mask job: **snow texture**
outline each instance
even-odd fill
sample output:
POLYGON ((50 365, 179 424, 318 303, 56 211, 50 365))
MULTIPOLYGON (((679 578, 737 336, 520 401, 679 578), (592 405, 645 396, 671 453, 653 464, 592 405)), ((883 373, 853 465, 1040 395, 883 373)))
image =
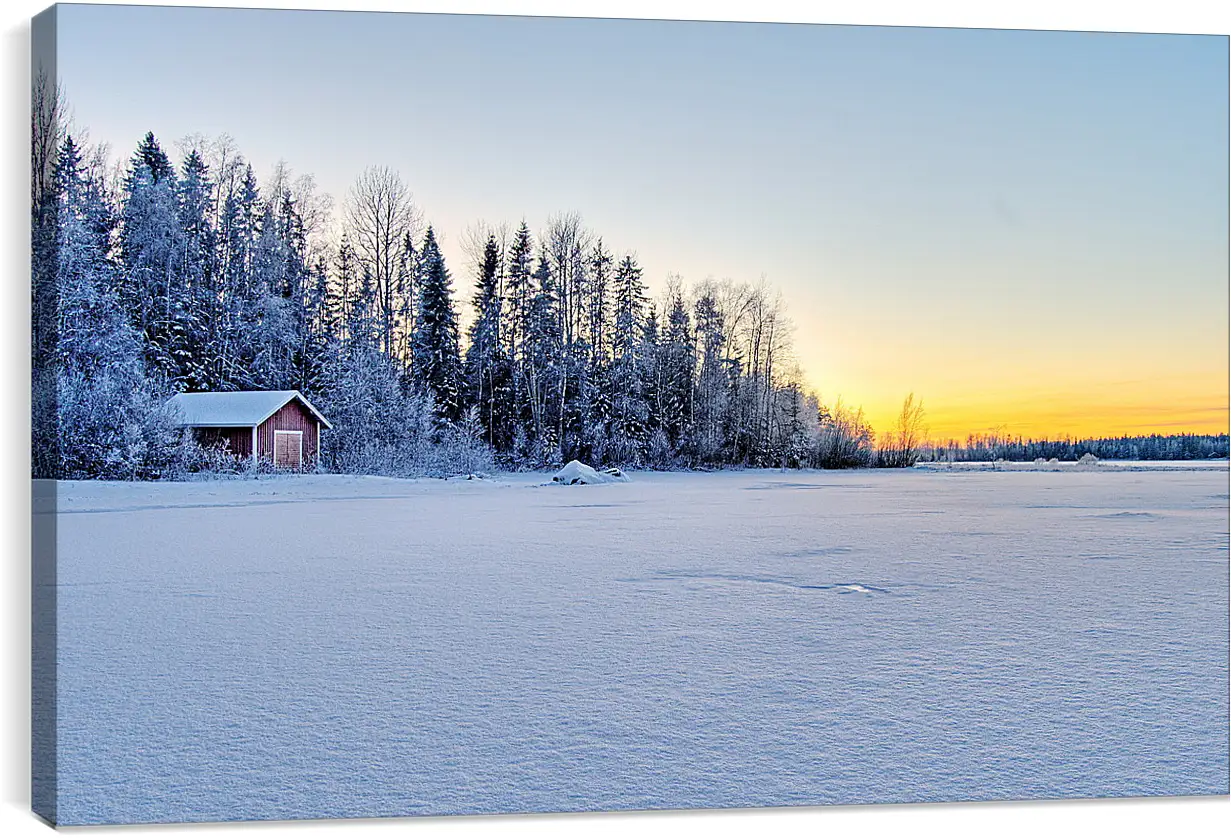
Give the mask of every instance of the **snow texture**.
POLYGON ((627 476, 617 468, 610 468, 600 471, 573 459, 551 477, 553 482, 565 485, 592 485, 619 482, 628 482, 627 476))
POLYGON ((916 469, 899 471, 651 473, 583 492, 552 491, 541 474, 457 481, 314 477, 172 484, 62 483, 59 489, 59 816, 66 824, 1228 793, 1228 476, 1226 467, 1100 468, 1030 471, 916 469))

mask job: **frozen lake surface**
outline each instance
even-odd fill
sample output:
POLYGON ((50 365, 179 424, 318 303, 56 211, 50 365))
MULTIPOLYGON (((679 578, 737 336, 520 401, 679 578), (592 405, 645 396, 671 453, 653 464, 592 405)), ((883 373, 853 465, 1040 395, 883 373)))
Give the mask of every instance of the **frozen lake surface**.
POLYGON ((59 819, 62 824, 1143 795, 1228 794, 1228 474, 1225 462, 1214 467, 1011 471, 634 473, 630 484, 544 487, 542 474, 487 481, 404 481, 328 476, 182 484, 63 483, 59 490, 59 819))

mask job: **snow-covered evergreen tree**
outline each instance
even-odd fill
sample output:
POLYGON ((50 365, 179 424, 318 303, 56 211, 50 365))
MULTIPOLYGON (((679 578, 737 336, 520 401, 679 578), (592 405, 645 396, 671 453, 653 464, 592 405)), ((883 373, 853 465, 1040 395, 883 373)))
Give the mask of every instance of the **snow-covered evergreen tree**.
POLYGON ((476 417, 483 427, 484 436, 489 444, 507 447, 510 400, 509 370, 501 334, 502 300, 499 289, 501 254, 495 236, 490 234, 485 245, 472 300, 475 316, 469 331, 469 343, 466 355, 466 402, 477 409, 476 417))
POLYGON ((610 288, 613 261, 610 252, 604 247, 603 240, 599 237, 591 250, 589 262, 589 304, 588 309, 590 344, 592 355, 592 365, 608 362, 610 355, 609 312, 610 300, 610 288))
POLYGON ((248 280, 252 290, 250 307, 245 313, 239 389, 289 389, 295 385, 295 360, 300 341, 300 312, 296 300, 287 293, 294 280, 292 274, 299 271, 292 248, 285 237, 287 231, 278 214, 281 196, 274 196, 265 203, 253 252, 251 269, 248 280))
POLYGON ((461 417, 461 367, 457 321, 451 295, 451 280, 432 227, 428 226, 420 256, 418 311, 412 343, 412 373, 417 386, 431 397, 441 418, 451 423, 461 417))
POLYGON ((563 338, 559 313, 560 300, 548 257, 542 254, 533 276, 533 291, 530 302, 523 348, 525 399, 528 410, 528 433, 534 445, 534 462, 538 465, 554 465, 560 462, 559 420, 561 407, 558 397, 563 358, 563 338))
POLYGON ((82 168, 79 150, 70 136, 62 147, 55 175, 58 196, 57 235, 58 338, 54 363, 56 387, 56 457, 50 476, 65 478, 100 477, 127 479, 154 476, 171 460, 179 435, 163 402, 168 393, 147 378, 139 333, 132 327, 116 290, 119 267, 110 256, 110 214, 103 185, 82 168))
POLYGON ((727 409, 730 384, 724 354, 726 340, 724 319, 712 285, 702 289, 694 308, 699 360, 691 432, 693 455, 700 464, 713 464, 720 461, 726 440, 727 409))
POLYGON ((649 430, 649 413, 647 401, 643 350, 645 321, 644 308, 646 301, 641 269, 630 254, 620 263, 615 276, 615 318, 612 343, 614 355, 610 371, 611 402, 611 417, 606 434, 604 456, 612 462, 629 465, 640 465, 644 460, 649 430))
POLYGON ((503 330, 508 348, 508 355, 520 369, 523 358, 523 343, 528 324, 532 292, 533 256, 533 243, 527 223, 523 220, 515 235, 513 243, 509 250, 505 283, 504 308, 506 324, 503 330))
POLYGON ((405 372, 409 374, 409 368, 412 361, 412 343, 417 322, 418 278, 420 255, 414 246, 411 234, 407 229, 401 248, 401 256, 393 282, 391 341, 389 354, 400 362, 405 372))
POLYGON ((358 267, 347 234, 344 230, 334 261, 334 281, 329 301, 332 317, 337 326, 337 334, 340 340, 346 340, 349 336, 351 319, 355 296, 359 288, 358 267))
POLYGON ((660 423, 673 450, 678 450, 684 443, 693 424, 693 402, 696 353, 690 319, 681 289, 676 288, 671 296, 670 307, 658 354, 659 372, 662 390, 660 423))
POLYGON ((124 269, 121 275, 123 301, 136 328, 141 332, 145 357, 151 372, 178 382, 189 352, 187 332, 190 314, 184 275, 183 255, 185 251, 174 169, 152 133, 146 135, 131 159, 124 187, 126 192, 120 234, 120 251, 124 269))
POLYGON ((179 291, 178 323, 179 341, 174 378, 189 390, 211 389, 218 386, 207 361, 213 320, 222 315, 217 310, 220 301, 214 284, 215 260, 214 230, 210 220, 213 216, 212 191, 208 167, 194 148, 185 159, 177 185, 181 232, 182 255, 178 273, 183 286, 179 291))

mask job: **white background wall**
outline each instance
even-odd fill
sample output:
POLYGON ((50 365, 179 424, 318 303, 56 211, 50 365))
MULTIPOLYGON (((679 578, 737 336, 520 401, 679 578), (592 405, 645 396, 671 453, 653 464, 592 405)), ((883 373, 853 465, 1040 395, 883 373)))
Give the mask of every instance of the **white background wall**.
MULTIPOLYGON (((146 835, 239 830, 272 838, 329 837, 345 834, 391 835, 409 829, 417 836, 614 836, 637 832, 641 838, 697 834, 718 838, 755 833, 770 835, 857 834, 864 836, 1031 836, 1035 835, 1194 836, 1221 834, 1231 823, 1231 799, 1200 799, 830 808, 574 816, 515 817, 136 828, 123 833, 146 835)), ((50 834, 29 812, 29 709, 28 290, 28 116, 29 18, 44 7, 42 0, 9 0, 2 9, 2 157, 0 161, 0 237, 0 418, 3 549, 0 609, 0 835, 20 837, 50 834)), ((865 0, 861 3, 776 0, 496 0, 362 0, 353 4, 315 0, 233 3, 204 0, 193 5, 260 5, 268 7, 470 12, 876 24, 1211 33, 1231 33, 1230 5, 1189 0, 1110 4, 1089 0, 981 3, 934 0, 924 3, 865 0)), ((163 5, 187 5, 180 0, 164 0, 163 5)))

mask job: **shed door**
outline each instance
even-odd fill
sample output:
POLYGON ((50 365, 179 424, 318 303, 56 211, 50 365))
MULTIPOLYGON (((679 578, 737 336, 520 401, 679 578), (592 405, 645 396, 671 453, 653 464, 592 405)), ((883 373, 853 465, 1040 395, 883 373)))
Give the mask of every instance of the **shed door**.
POLYGON ((301 467, 302 461, 302 431, 290 431, 274 430, 274 467, 290 468, 297 469, 301 467))

